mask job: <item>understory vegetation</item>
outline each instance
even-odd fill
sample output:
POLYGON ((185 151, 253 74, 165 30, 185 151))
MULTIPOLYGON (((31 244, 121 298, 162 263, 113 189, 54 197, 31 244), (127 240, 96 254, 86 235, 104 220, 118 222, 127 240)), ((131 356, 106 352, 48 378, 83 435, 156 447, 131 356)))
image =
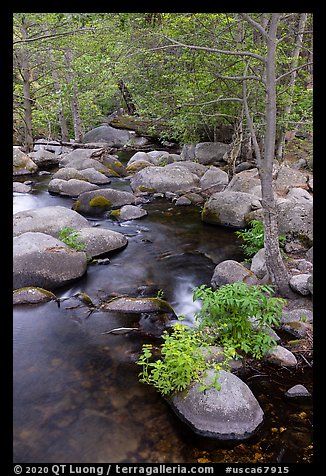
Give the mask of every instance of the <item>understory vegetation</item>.
MULTIPOLYGON (((160 348, 155 350, 151 344, 143 344, 142 353, 137 362, 142 368, 139 377, 141 382, 152 385, 163 395, 169 395, 176 391, 181 391, 185 389, 193 382, 199 381, 206 373, 211 368, 215 369, 215 378, 212 384, 219 391, 218 374, 221 369, 229 369, 230 359, 237 359, 249 356, 260 359, 276 345, 274 338, 269 335, 268 330, 271 326, 279 326, 282 309, 286 301, 281 298, 272 297, 273 291, 272 286, 264 285, 248 285, 242 282, 237 282, 222 287, 215 291, 205 285, 195 288, 193 295, 193 300, 199 299, 202 303, 202 307, 196 314, 196 324, 192 329, 178 321, 172 328, 171 332, 164 331, 160 348), (221 359, 209 358, 209 352, 210 346, 222 346, 221 359), (161 354, 159 358, 155 357, 157 353, 161 354)), ((207 389, 206 385, 200 385, 199 391, 207 389)))

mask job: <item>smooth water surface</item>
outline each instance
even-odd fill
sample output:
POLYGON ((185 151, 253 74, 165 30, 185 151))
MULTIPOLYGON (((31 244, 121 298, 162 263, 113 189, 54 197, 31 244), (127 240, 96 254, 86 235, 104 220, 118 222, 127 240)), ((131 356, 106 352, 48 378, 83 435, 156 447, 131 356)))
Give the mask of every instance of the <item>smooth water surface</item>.
MULTIPOLYGON (((139 367, 135 363, 144 342, 158 342, 157 337, 136 331, 121 335, 105 334, 109 330, 120 327, 138 327, 139 316, 108 313, 98 310, 92 313, 73 296, 80 291, 87 293, 96 305, 114 295, 143 296, 154 296, 161 291, 173 307, 177 315, 184 314, 186 323, 191 323, 200 304, 192 302, 192 292, 194 287, 204 283, 209 285, 216 264, 227 259, 242 260, 240 244, 232 230, 208 225, 201 222, 199 207, 177 207, 167 200, 159 198, 143 205, 149 214, 141 219, 120 224, 112 219, 89 219, 91 224, 121 232, 128 237, 128 246, 121 251, 110 256, 110 263, 106 265, 90 264, 86 275, 71 285, 54 291, 62 299, 60 307, 54 302, 37 305, 21 305, 14 308, 14 463, 115 463, 120 462, 141 463, 215 461, 248 461, 303 460, 308 457, 311 440, 311 406, 301 408, 285 401, 281 393, 295 383, 305 383, 309 389, 309 375, 298 374, 291 385, 285 372, 274 372, 276 383, 262 370, 252 369, 247 381, 265 411, 266 423, 259 437, 250 443, 230 445, 226 448, 221 444, 209 442, 196 438, 182 426, 163 399, 151 388, 138 382, 139 367)), ((71 207, 73 202, 71 198, 50 195, 47 191, 48 175, 37 179, 33 194, 14 194, 14 212, 43 206, 60 205, 71 207)), ((129 191, 128 180, 115 179, 108 185, 129 191)))

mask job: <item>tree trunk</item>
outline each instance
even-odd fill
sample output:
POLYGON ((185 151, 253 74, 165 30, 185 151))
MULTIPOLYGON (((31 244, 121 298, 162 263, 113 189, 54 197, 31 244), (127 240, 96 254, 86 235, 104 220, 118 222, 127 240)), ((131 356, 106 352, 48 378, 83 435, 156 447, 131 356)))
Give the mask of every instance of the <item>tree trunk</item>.
POLYGON ((74 139, 78 142, 82 142, 83 136, 82 124, 81 120, 79 107, 78 92, 72 67, 73 59, 73 50, 69 47, 65 53, 65 57, 66 63, 68 67, 68 81, 71 87, 70 106, 72 116, 74 132, 74 139))
MULTIPOLYGON (((22 53, 21 68, 23 83, 23 94, 24 116, 24 149, 26 153, 33 151, 32 121, 32 110, 31 87, 31 76, 27 50, 24 46, 22 53)), ((22 38, 24 41, 27 37, 27 26, 23 18, 21 28, 22 38)))
POLYGON ((266 70, 266 107, 265 111, 266 125, 264 144, 264 153, 261 160, 260 175, 262 190, 262 201, 264 220, 264 240, 266 265, 270 278, 280 294, 285 297, 289 297, 293 295, 289 283, 288 274, 280 253, 278 237, 278 228, 276 203, 274 197, 272 183, 273 179, 272 175, 273 163, 275 151, 276 129, 276 84, 275 67, 276 45, 276 37, 279 14, 273 13, 272 17, 268 37, 266 41, 267 45, 266 70))
MULTIPOLYGON (((58 113, 61 132, 61 140, 67 142, 69 141, 69 136, 67 123, 63 108, 62 101, 60 98, 59 102, 59 106, 58 113)), ((56 70, 54 68, 52 71, 52 75, 54 88, 57 93, 60 93, 61 88, 60 87, 58 75, 56 70)), ((50 51, 51 57, 53 56, 52 55, 50 51)), ((53 61, 54 63, 54 61, 53 57, 53 61)))
POLYGON ((299 19, 298 26, 298 30, 297 37, 295 43, 295 47, 292 54, 292 59, 290 67, 290 70, 293 70, 290 76, 289 86, 290 90, 290 96, 286 105, 284 109, 284 123, 280 127, 277 140, 277 146, 276 155, 277 159, 281 161, 283 157, 283 152, 285 140, 285 133, 288 128, 288 120, 291 113, 293 101, 292 100, 297 74, 297 72, 295 69, 298 65, 298 61, 303 41, 303 33, 306 23, 308 17, 308 13, 301 13, 299 19))
POLYGON ((121 93, 123 99, 126 105, 127 109, 129 115, 135 115, 136 113, 136 107, 132 100, 132 97, 130 92, 122 79, 118 81, 118 87, 121 93))

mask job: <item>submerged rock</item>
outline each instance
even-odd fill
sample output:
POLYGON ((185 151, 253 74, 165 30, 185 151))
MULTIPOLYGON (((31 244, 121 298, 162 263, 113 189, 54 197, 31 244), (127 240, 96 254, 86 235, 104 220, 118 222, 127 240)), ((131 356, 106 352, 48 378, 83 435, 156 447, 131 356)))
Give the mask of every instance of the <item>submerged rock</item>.
POLYGON ((30 286, 34 286, 48 289, 52 289, 68 283, 80 277, 86 272, 87 266, 87 259, 85 253, 68 247, 62 242, 51 236, 44 233, 34 232, 26 232, 13 239, 13 283, 14 289, 30 286))
POLYGON ((106 303, 102 304, 101 308, 106 311, 113 311, 127 313, 150 313, 163 312, 174 313, 173 309, 168 302, 163 300, 159 298, 142 298, 122 297, 118 297, 106 303))
POLYGON ((201 436, 214 438, 222 440, 240 440, 247 439, 255 433, 263 421, 264 413, 255 397, 248 386, 234 374, 221 370, 218 377, 218 382, 221 387, 219 391, 214 388, 210 388, 204 391, 198 391, 201 383, 208 385, 212 383, 215 376, 215 370, 209 370, 201 382, 193 383, 188 390, 176 393, 169 401, 176 414, 197 434, 201 436))

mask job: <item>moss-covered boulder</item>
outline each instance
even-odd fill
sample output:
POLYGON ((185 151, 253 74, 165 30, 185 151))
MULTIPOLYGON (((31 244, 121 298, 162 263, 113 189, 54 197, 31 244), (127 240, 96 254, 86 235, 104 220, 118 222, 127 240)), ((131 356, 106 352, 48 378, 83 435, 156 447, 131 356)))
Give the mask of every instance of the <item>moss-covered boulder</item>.
POLYGON ((13 305, 24 304, 37 304, 50 301, 52 300, 56 300, 56 296, 52 292, 42 288, 29 286, 23 288, 15 289, 13 292, 13 305))
POLYGON ((125 313, 170 313, 174 315, 174 311, 170 304, 166 301, 159 298, 118 297, 113 299, 112 300, 101 305, 101 309, 105 311, 111 311, 125 313))
POLYGON ((100 188, 94 191, 86 192, 79 195, 78 198, 73 206, 73 209, 78 212, 93 216, 100 216, 112 208, 117 208, 129 204, 135 204, 135 199, 133 194, 129 192, 108 188, 102 189, 100 188))
POLYGON ((18 146, 14 146, 13 149, 13 175, 16 176, 22 175, 33 174, 37 172, 38 171, 38 167, 36 164, 30 157, 20 150, 18 146))

